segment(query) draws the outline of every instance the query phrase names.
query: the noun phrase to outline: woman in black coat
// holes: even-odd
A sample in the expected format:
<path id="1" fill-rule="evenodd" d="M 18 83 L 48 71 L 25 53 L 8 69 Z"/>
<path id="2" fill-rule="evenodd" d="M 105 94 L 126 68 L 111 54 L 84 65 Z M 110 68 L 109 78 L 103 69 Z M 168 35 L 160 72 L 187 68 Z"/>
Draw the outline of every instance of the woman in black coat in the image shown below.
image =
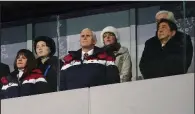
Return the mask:
<path id="1" fill-rule="evenodd" d="M 44 75 L 48 83 L 50 88 L 50 92 L 54 92 L 57 91 L 57 81 L 62 62 L 58 57 L 54 56 L 55 52 L 56 52 L 56 48 L 55 43 L 53 39 L 46 36 L 38 36 L 40 37 L 36 37 L 34 41 L 34 48 L 35 52 L 38 57 L 37 60 L 38 64 L 38 68 L 40 68 Z"/>
<path id="2" fill-rule="evenodd" d="M 8 98 L 18 97 L 32 95 L 44 93 L 48 92 L 48 86 L 47 82 L 43 76 L 43 75 L 40 69 L 37 69 L 36 59 L 31 51 L 25 49 L 21 49 L 17 54 L 15 59 L 14 66 L 14 70 L 10 75 L 2 77 L 1 80 L 1 82 L 3 85 L 1 89 L 1 96 L 3 99 Z"/>

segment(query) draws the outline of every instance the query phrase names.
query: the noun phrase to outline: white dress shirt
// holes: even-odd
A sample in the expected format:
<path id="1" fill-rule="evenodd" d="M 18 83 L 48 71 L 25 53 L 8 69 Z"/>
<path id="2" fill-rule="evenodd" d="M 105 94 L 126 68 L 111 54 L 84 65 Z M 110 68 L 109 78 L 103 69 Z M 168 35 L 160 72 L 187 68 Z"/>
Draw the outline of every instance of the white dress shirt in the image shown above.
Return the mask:
<path id="1" fill-rule="evenodd" d="M 18 70 L 19 72 L 17 76 L 19 80 L 21 78 L 24 72 L 23 70 Z"/>
<path id="2" fill-rule="evenodd" d="M 84 58 L 84 54 L 87 53 L 89 56 L 93 54 L 94 50 L 95 49 L 91 49 L 91 50 L 87 52 L 82 51 L 82 55 L 81 59 L 83 60 Z"/>

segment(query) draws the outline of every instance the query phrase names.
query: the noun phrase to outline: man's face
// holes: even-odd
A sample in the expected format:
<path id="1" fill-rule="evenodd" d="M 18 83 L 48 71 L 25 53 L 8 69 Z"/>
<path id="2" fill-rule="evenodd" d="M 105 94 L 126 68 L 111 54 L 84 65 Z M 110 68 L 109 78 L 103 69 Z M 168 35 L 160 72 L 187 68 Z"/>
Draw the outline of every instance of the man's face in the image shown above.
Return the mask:
<path id="1" fill-rule="evenodd" d="M 96 43 L 96 41 L 94 40 L 92 31 L 88 29 L 85 29 L 81 32 L 80 37 L 80 43 L 81 47 L 90 47 L 95 45 Z"/>
<path id="2" fill-rule="evenodd" d="M 116 42 L 116 38 L 114 34 L 115 33 L 107 32 L 103 34 L 103 36 L 104 44 L 107 45 L 114 44 Z"/>
<path id="3" fill-rule="evenodd" d="M 168 18 L 168 14 L 167 13 L 163 13 L 156 16 L 156 20 L 157 24 L 161 19 L 167 19 Z"/>
<path id="4" fill-rule="evenodd" d="M 171 31 L 169 25 L 167 23 L 163 22 L 159 24 L 158 31 L 158 36 L 159 40 L 167 39 L 173 36 L 174 32 L 175 31 Z"/>

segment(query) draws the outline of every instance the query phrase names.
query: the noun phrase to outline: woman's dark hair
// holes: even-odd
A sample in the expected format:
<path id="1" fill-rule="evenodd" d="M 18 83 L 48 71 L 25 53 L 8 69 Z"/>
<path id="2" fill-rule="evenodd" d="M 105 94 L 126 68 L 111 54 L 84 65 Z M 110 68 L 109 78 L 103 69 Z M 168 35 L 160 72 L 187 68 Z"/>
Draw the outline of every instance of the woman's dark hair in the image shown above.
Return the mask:
<path id="1" fill-rule="evenodd" d="M 56 47 L 55 43 L 53 39 L 47 36 L 39 36 L 35 38 L 34 43 L 34 49 L 36 54 L 37 54 L 36 50 L 36 46 L 39 41 L 41 41 L 45 42 L 47 47 L 49 47 L 51 52 L 50 51 L 49 56 L 53 56 L 54 55 L 56 51 Z"/>
<path id="2" fill-rule="evenodd" d="M 158 22 L 157 27 L 157 29 L 159 29 L 159 25 L 164 22 L 165 23 L 167 23 L 170 28 L 171 31 L 175 30 L 176 32 L 177 30 L 177 25 L 173 22 L 170 20 L 166 19 L 162 19 Z"/>
<path id="3" fill-rule="evenodd" d="M 14 62 L 14 69 L 17 70 L 18 69 L 17 66 L 17 61 L 18 57 L 22 55 L 26 57 L 27 59 L 27 61 L 25 71 L 25 72 L 23 73 L 28 74 L 34 69 L 37 67 L 37 62 L 34 55 L 33 54 L 30 50 L 24 49 L 22 49 L 18 51 Z"/>

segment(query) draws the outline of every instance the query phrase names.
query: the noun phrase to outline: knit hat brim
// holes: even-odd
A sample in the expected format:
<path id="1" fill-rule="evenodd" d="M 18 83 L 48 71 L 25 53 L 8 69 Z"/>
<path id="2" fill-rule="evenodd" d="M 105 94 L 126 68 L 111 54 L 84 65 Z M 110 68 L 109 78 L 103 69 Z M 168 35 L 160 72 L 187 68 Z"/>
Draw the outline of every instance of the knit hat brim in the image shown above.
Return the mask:
<path id="1" fill-rule="evenodd" d="M 106 26 L 108 27 L 105 27 L 102 31 L 100 35 L 100 40 L 102 45 L 104 45 L 104 38 L 103 37 L 104 33 L 109 32 L 113 33 L 115 36 L 118 43 L 120 39 L 119 40 L 119 35 L 117 29 L 115 27 L 111 26 Z"/>

